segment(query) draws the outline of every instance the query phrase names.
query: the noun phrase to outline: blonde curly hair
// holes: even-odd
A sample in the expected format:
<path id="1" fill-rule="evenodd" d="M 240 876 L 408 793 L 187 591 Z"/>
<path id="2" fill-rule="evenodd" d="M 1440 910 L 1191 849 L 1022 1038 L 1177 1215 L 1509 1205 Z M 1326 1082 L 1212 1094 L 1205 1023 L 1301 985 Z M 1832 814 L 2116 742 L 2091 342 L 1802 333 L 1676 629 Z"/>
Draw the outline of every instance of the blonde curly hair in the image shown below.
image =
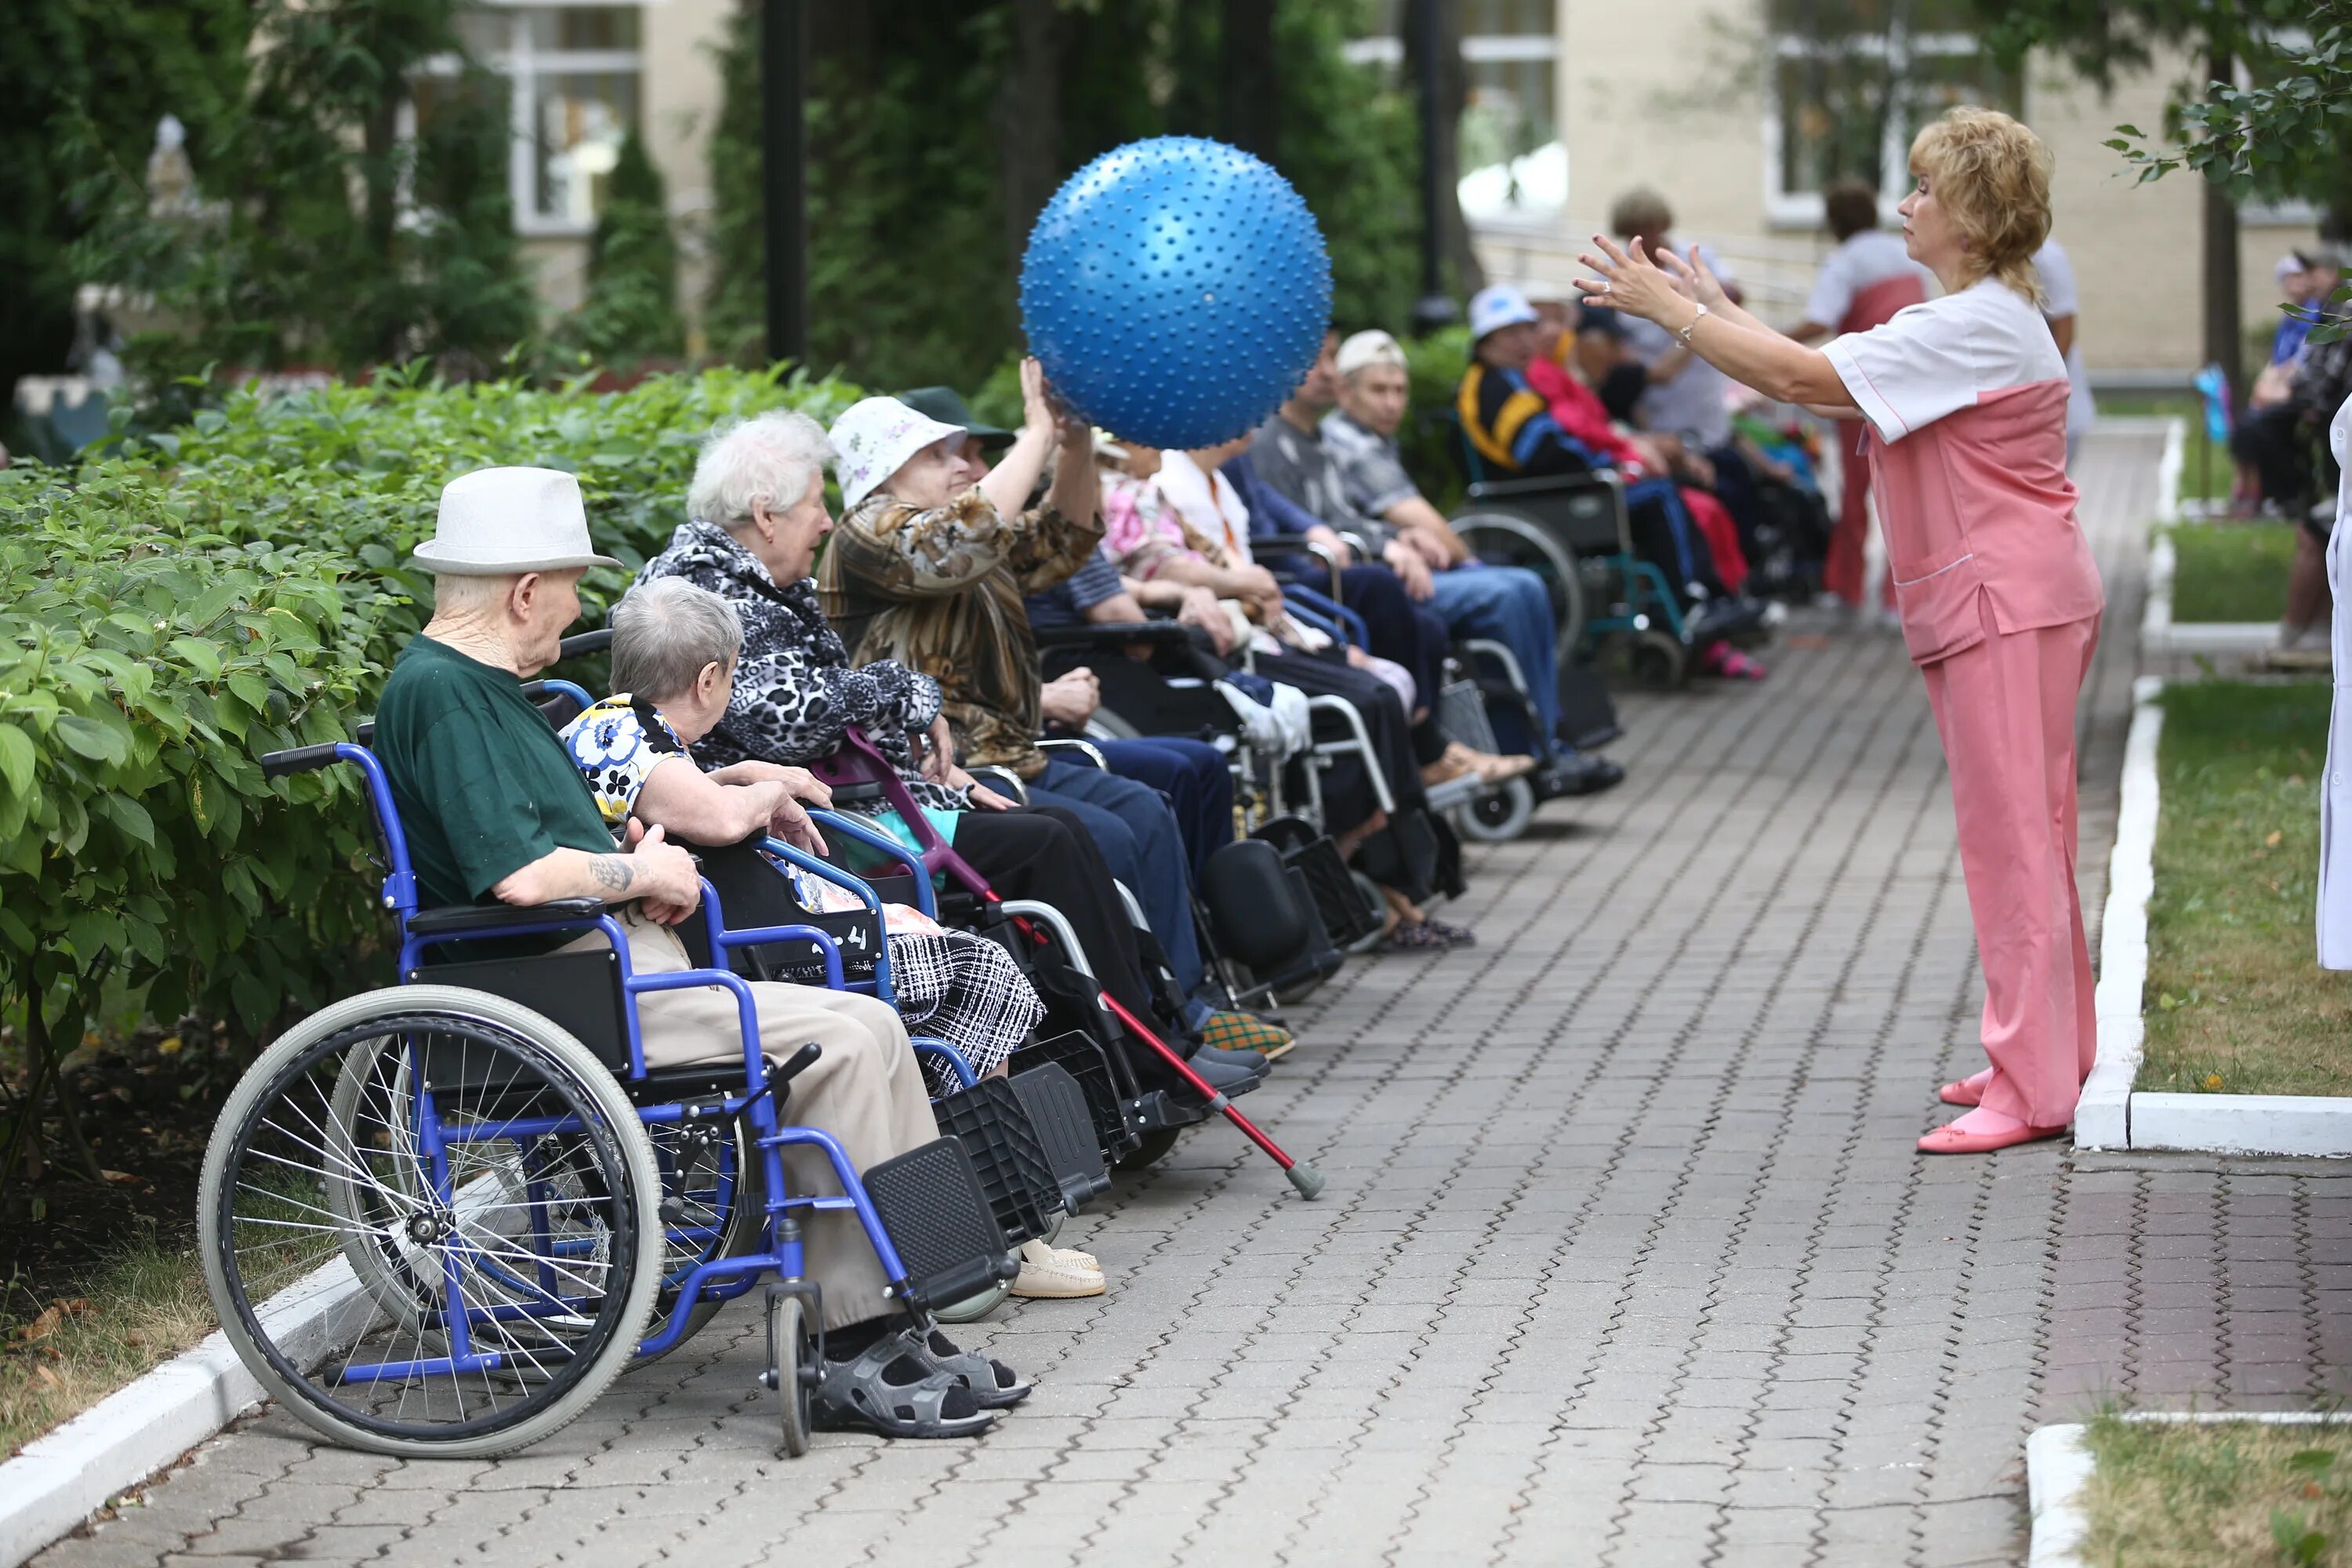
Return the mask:
<path id="1" fill-rule="evenodd" d="M 2039 307 L 2043 299 L 2032 258 L 2049 235 L 2052 223 L 2050 185 L 2053 159 L 2046 144 L 2030 129 L 2005 112 L 1962 105 L 1950 110 L 1918 132 L 1909 151 L 1909 168 L 1916 176 L 1924 176 L 1966 244 L 1960 268 L 1967 285 L 1991 276 Z"/>

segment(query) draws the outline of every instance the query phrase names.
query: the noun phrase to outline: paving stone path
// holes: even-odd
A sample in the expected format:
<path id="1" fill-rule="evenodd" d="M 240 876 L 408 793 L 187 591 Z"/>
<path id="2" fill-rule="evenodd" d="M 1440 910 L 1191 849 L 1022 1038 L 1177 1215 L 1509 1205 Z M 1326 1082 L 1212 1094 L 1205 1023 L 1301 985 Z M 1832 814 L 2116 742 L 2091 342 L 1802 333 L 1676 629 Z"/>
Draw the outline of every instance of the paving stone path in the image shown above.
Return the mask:
<path id="1" fill-rule="evenodd" d="M 1627 702 L 1629 785 L 1598 802 L 1550 807 L 1521 842 L 1477 854 L 1471 952 L 1356 963 L 1299 1015 L 1305 1042 L 1248 1106 L 1331 1178 L 1323 1202 L 1305 1204 L 1229 1131 L 1207 1128 L 1065 1237 L 1100 1254 L 1113 1285 L 1106 1299 L 1015 1306 L 973 1336 L 1038 1380 L 1039 1393 L 984 1441 L 923 1446 L 830 1436 L 804 1461 L 777 1460 L 772 1408 L 753 1388 L 761 1340 L 749 1311 L 730 1312 L 686 1352 L 622 1382 L 591 1415 L 532 1453 L 497 1464 L 402 1464 L 316 1447 L 285 1416 L 268 1413 L 209 1445 L 136 1509 L 40 1558 L 42 1568 L 168 1562 L 737 1563 L 1120 1564 L 1956 1564 L 2022 1561 L 2024 1434 L 2095 1399 L 2295 1401 L 2338 1388 L 2352 1354 L 2332 1291 L 2352 1284 L 2347 1179 L 2312 1167 L 2075 1163 L 2055 1144 L 1980 1160 L 1922 1161 L 1912 1142 L 1937 1116 L 1932 1086 L 1973 1064 L 1979 991 L 1939 751 L 1918 679 L 1887 634 L 1792 637 L 1767 683 Z M 2151 506 L 2157 437 L 2102 434 L 2085 458 L 2086 510 L 2116 602 L 2085 721 L 2085 904 L 2099 904 L 2138 615 L 2139 524 Z"/>

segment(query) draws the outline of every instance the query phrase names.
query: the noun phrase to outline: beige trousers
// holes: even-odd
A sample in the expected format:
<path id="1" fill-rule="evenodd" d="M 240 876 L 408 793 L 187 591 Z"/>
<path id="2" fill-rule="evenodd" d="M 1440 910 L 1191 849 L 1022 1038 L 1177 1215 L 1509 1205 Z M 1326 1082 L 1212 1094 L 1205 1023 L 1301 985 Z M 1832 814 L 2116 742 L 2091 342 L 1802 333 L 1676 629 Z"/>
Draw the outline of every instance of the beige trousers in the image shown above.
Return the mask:
<path id="1" fill-rule="evenodd" d="M 858 1172 L 939 1136 L 919 1065 L 895 1010 L 870 996 L 786 984 L 752 982 L 762 1052 L 779 1063 L 813 1040 L 822 1046 L 821 1058 L 792 1081 L 782 1121 L 818 1128 L 833 1135 Z M 672 1067 L 707 1061 L 740 1061 L 740 1011 L 732 991 L 707 987 L 642 994 L 637 999 L 641 1039 L 647 1067 Z M 805 1274 L 821 1286 L 827 1329 L 871 1319 L 890 1310 L 882 1269 L 853 1212 L 803 1214 Z M 631 965 L 636 973 L 674 973 L 692 966 L 677 935 L 630 906 L 614 913 L 627 933 Z M 828 1160 L 816 1149 L 786 1149 L 782 1158 L 791 1192 L 797 1195 L 838 1195 L 843 1192 Z M 600 932 L 566 945 L 571 949 L 600 949 L 607 944 Z"/>

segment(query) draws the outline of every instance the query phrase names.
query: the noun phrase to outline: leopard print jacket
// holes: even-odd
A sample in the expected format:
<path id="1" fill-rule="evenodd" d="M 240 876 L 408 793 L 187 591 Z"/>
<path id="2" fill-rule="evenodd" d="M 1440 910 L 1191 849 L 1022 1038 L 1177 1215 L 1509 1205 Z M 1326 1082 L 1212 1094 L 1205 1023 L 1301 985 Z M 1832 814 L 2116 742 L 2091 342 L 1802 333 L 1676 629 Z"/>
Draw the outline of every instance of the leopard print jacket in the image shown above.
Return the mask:
<path id="1" fill-rule="evenodd" d="M 779 587 L 757 558 L 718 526 L 692 520 L 677 529 L 667 547 L 639 572 L 639 584 L 667 575 L 680 578 L 733 602 L 744 627 L 744 645 L 728 711 L 718 726 L 692 749 L 706 768 L 751 759 L 803 767 L 838 750 L 848 726 L 859 726 L 900 773 L 920 805 L 933 809 L 969 810 L 968 792 L 933 784 L 918 773 L 908 736 L 926 731 L 941 712 L 941 687 L 930 677 L 887 659 L 852 668 L 844 641 L 824 619 L 811 578 Z"/>

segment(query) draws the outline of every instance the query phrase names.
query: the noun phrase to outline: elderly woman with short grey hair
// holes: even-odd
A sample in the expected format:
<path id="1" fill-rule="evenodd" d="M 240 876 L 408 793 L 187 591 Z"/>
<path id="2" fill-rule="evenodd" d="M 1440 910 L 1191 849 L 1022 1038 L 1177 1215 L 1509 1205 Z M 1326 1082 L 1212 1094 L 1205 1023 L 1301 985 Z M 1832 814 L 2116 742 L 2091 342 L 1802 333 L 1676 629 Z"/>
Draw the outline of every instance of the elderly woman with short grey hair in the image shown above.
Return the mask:
<path id="1" fill-rule="evenodd" d="M 956 767 L 935 679 L 887 659 L 852 668 L 847 651 L 819 609 L 812 573 L 820 543 L 834 525 L 824 503 L 823 472 L 834 451 L 821 426 L 796 411 L 778 410 L 719 427 L 707 443 L 688 490 L 688 521 L 640 574 L 640 584 L 674 576 L 720 594 L 741 616 L 746 652 L 730 706 L 698 750 L 707 761 L 809 762 L 839 749 L 849 726 L 858 726 L 908 776 L 921 805 L 935 810 L 965 810 L 973 781 Z"/>

